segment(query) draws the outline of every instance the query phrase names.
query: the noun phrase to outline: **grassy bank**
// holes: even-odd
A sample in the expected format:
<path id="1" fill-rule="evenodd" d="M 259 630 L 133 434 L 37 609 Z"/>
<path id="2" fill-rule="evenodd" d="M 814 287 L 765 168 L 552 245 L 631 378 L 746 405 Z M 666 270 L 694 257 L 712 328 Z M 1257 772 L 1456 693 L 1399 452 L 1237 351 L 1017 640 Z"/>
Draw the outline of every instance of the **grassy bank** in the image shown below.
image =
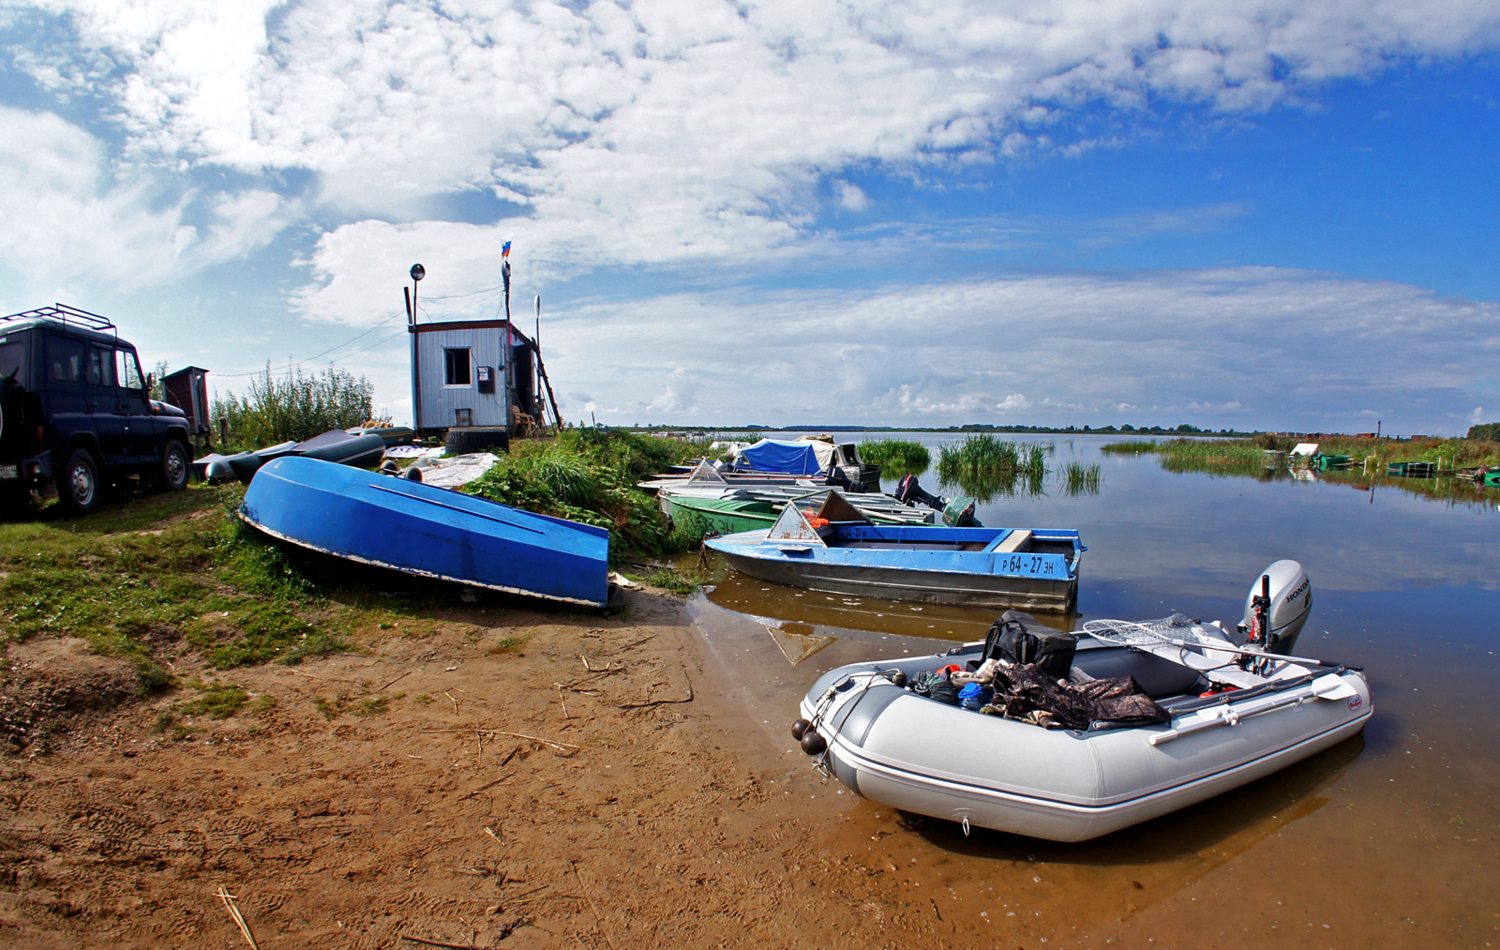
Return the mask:
<path id="1" fill-rule="evenodd" d="M 860 458 L 868 464 L 880 465 L 883 475 L 901 475 L 910 474 L 919 475 L 927 471 L 931 464 L 931 456 L 928 448 L 917 442 L 897 439 L 879 439 L 860 443 L 858 447 Z"/>
<path id="2" fill-rule="evenodd" d="M 1443 469 L 1473 468 L 1483 464 L 1500 467 L 1500 443 L 1482 440 L 1450 439 L 1395 440 L 1341 436 L 1321 439 L 1317 443 L 1324 454 L 1349 456 L 1356 464 L 1362 464 L 1366 458 L 1374 458 L 1372 464 L 1382 472 L 1388 463 L 1418 461 L 1440 463 Z M 1163 467 L 1179 470 L 1219 467 L 1253 470 L 1264 466 L 1267 450 L 1289 452 L 1299 441 L 1293 437 L 1263 434 L 1249 439 L 1176 439 L 1151 442 L 1139 440 L 1109 443 L 1100 447 L 1100 451 L 1117 454 L 1155 454 L 1161 457 Z"/>
<path id="3" fill-rule="evenodd" d="M 39 636 L 74 636 L 85 640 L 96 654 L 123 658 L 135 665 L 143 693 L 171 684 L 170 660 L 184 652 L 195 652 L 218 670 L 272 660 L 294 663 L 303 658 L 346 648 L 345 635 L 387 620 L 368 581 L 350 583 L 361 573 L 311 555 L 302 556 L 259 538 L 231 514 L 243 494 L 237 485 L 165 495 L 143 495 L 85 519 L 66 520 L 46 511 L 35 521 L 0 525 L 0 616 L 5 617 L 0 642 L 6 644 Z M 335 589 L 348 596 L 338 603 L 330 595 Z"/>
<path id="4" fill-rule="evenodd" d="M 516 442 L 484 476 L 465 487 L 468 492 L 499 502 L 608 529 L 611 534 L 611 560 L 616 563 L 681 553 L 697 546 L 703 536 L 702 526 L 670 526 L 654 497 L 635 487 L 639 481 L 706 451 L 706 442 L 658 438 L 634 433 L 593 429 L 574 429 L 562 431 L 555 439 Z"/>
<path id="5" fill-rule="evenodd" d="M 123 658 L 135 665 L 143 693 L 171 684 L 171 658 L 192 651 L 217 670 L 270 661 L 294 663 L 305 657 L 343 650 L 361 633 L 419 624 L 412 611 L 451 599 L 451 586 L 375 570 L 270 541 L 244 525 L 233 513 L 244 496 L 241 486 L 195 486 L 187 492 L 131 496 L 83 520 L 64 519 L 55 505 L 42 510 L 30 521 L 0 524 L 0 646 L 40 636 L 84 638 L 96 654 Z M 672 530 L 654 502 L 633 482 L 695 451 L 694 444 L 583 430 L 546 443 L 523 443 L 475 487 L 478 493 L 532 509 L 610 528 L 614 556 L 621 561 L 688 550 L 700 540 L 684 529 Z M 401 591 L 400 601 L 381 591 L 381 584 Z"/>

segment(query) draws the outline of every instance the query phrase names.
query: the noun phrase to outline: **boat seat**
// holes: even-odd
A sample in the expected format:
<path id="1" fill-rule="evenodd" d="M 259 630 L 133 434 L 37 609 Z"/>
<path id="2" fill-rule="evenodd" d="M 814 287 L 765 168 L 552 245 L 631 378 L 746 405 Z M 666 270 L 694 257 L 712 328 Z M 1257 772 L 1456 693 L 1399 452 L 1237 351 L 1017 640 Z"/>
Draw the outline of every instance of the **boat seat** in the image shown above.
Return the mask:
<path id="1" fill-rule="evenodd" d="M 1023 549 L 1032 538 L 1032 531 L 1028 529 L 1017 529 L 1012 531 L 999 541 L 993 549 L 995 553 L 1014 553 Z"/>

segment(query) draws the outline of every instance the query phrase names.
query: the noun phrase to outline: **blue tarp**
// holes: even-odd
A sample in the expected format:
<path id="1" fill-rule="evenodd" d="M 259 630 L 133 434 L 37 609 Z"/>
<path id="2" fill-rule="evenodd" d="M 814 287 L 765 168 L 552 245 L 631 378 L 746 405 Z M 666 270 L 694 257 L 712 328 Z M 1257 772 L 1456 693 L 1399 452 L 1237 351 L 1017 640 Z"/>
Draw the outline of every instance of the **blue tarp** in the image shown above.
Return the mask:
<path id="1" fill-rule="evenodd" d="M 800 475 L 815 475 L 823 470 L 812 443 L 805 441 L 790 441 L 762 440 L 739 452 L 739 465 L 758 471 L 786 473 Z"/>

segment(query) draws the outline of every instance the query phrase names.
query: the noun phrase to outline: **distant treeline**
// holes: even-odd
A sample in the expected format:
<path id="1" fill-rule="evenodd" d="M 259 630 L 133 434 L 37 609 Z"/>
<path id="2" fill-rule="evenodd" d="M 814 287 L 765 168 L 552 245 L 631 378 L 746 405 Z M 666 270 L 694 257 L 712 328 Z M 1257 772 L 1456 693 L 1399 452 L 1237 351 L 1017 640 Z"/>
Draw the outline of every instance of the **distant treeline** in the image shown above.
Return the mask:
<path id="1" fill-rule="evenodd" d="M 1467 438 L 1472 440 L 1500 442 L 1500 422 L 1475 425 L 1468 430 Z"/>

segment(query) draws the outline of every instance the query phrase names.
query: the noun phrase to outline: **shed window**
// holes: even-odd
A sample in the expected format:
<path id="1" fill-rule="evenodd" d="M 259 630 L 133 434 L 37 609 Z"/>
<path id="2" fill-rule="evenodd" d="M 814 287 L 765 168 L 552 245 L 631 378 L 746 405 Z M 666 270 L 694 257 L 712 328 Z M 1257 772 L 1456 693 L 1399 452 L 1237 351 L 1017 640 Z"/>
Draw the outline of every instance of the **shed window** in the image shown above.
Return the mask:
<path id="1" fill-rule="evenodd" d="M 470 352 L 469 348 L 445 348 L 445 384 L 451 386 L 464 386 L 471 385 Z"/>

